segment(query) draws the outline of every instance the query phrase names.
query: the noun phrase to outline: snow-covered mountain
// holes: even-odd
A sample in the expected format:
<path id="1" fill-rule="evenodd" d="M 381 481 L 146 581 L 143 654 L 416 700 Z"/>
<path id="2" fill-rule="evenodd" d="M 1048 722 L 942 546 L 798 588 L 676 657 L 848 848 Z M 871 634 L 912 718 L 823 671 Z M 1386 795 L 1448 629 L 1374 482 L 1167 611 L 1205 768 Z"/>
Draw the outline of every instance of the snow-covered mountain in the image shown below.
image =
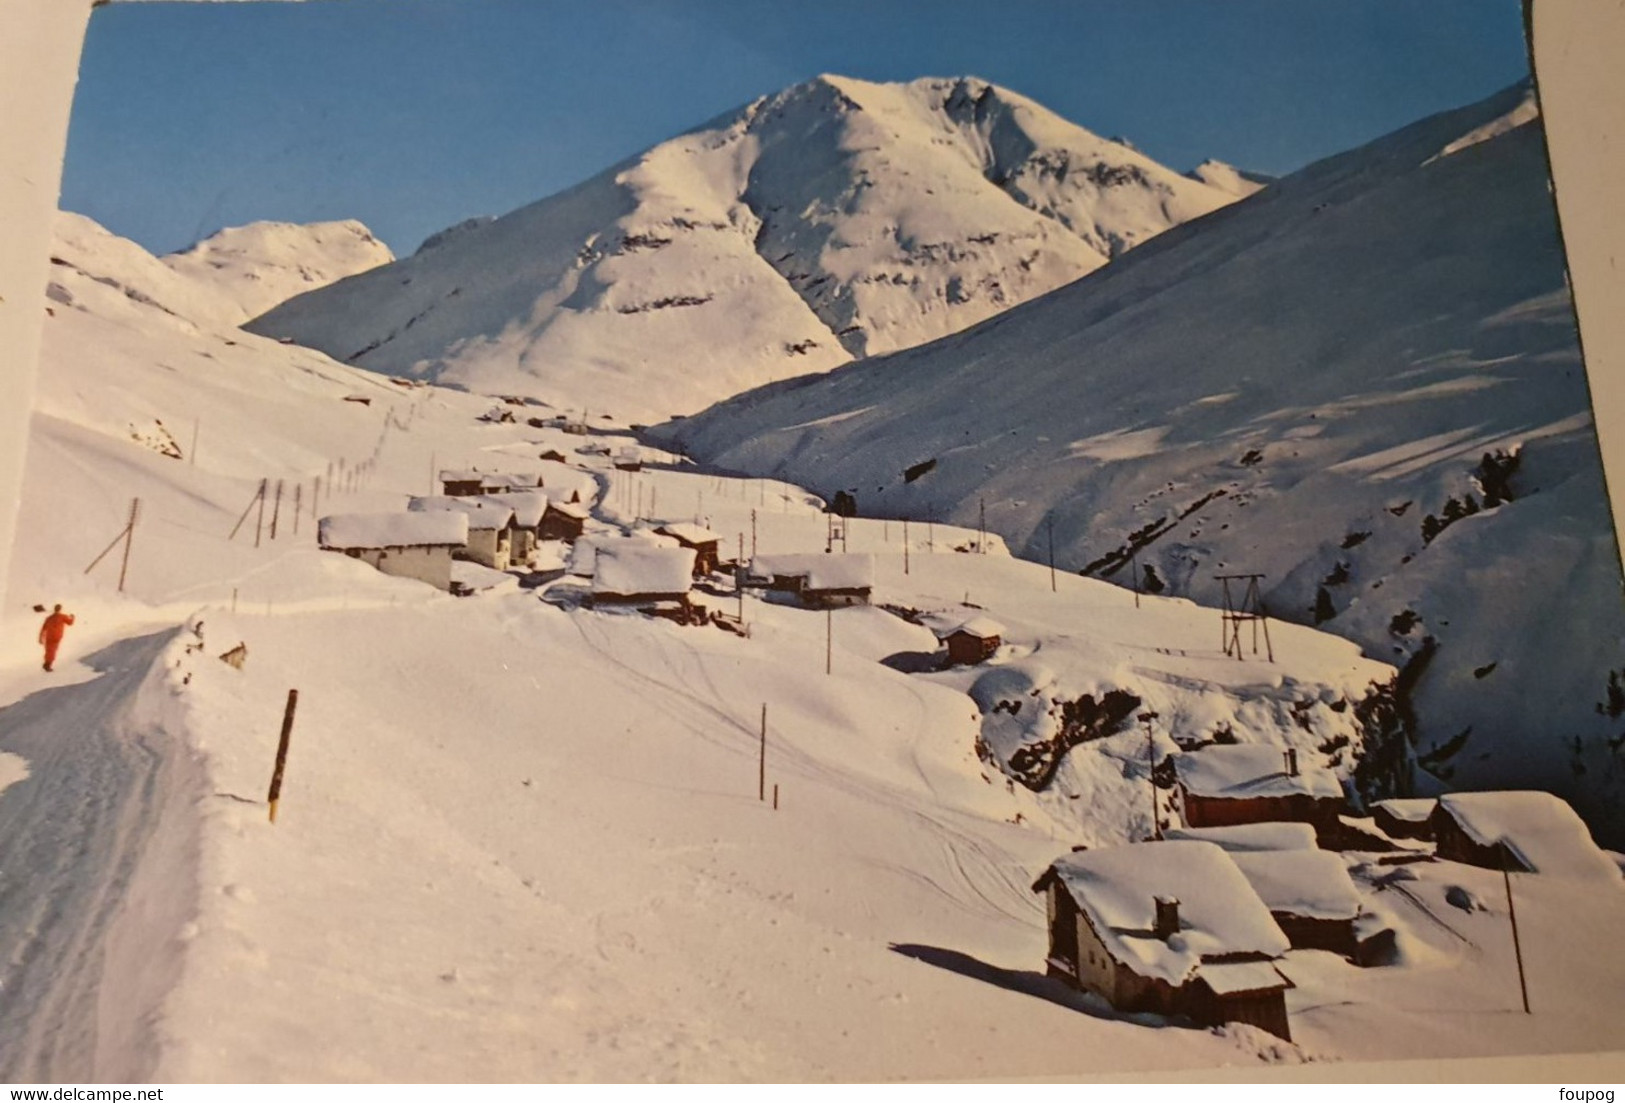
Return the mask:
<path id="1" fill-rule="evenodd" d="M 1264 571 L 1264 599 L 1272 616 L 1321 623 L 1408 670 L 1422 783 L 1458 786 L 1539 785 L 1570 796 L 1604 838 L 1625 839 L 1625 765 L 1619 754 L 1625 719 L 1625 604 L 1546 169 L 1544 137 L 1528 89 L 1519 87 L 1302 170 L 1235 207 L 1169 233 L 1095 275 L 946 340 L 888 358 L 765 388 L 660 431 L 696 456 L 727 468 L 792 477 L 827 495 L 848 489 L 864 514 L 974 521 L 984 502 L 988 525 L 1030 557 L 1054 553 L 1064 568 L 1217 603 L 1220 573 Z"/>
<path id="2" fill-rule="evenodd" d="M 428 242 L 416 255 L 289 302 L 250 324 L 253 331 L 296 340 L 358 366 L 496 393 L 524 393 L 564 406 L 591 406 L 636 421 L 689 412 L 745 388 L 940 338 L 1079 277 L 1167 229 L 1235 201 L 1238 194 L 1173 172 L 1119 142 L 1103 139 L 1013 92 L 970 77 L 885 85 L 827 75 L 766 98 L 652 149 L 569 190 L 490 222 L 468 224 Z"/>
<path id="3" fill-rule="evenodd" d="M 235 323 L 245 322 L 293 297 L 393 261 L 393 253 L 360 222 L 349 220 L 308 224 L 258 222 L 242 227 L 224 229 L 182 251 L 164 257 L 162 262 L 179 273 L 213 286 L 239 308 Z"/>
<path id="4" fill-rule="evenodd" d="M 387 378 L 211 321 L 196 287 L 135 246 L 71 216 L 62 221 L 49 313 L 0 658 L 0 1072 L 7 1082 L 842 1080 L 1003 1079 L 1335 1059 L 1577 1051 L 1614 1045 L 1625 1000 L 1625 959 L 1611 952 L 1625 909 L 1620 883 L 1541 873 L 1514 882 L 1538 1015 L 1518 1016 L 1500 873 L 1442 860 L 1394 868 L 1349 855 L 1359 906 L 1395 933 L 1392 963 L 1365 968 L 1318 949 L 1286 953 L 1293 1044 L 1239 1023 L 1211 1029 L 1109 1007 L 1043 974 L 1049 925 L 1032 880 L 1068 848 L 1141 840 L 1174 803 L 1150 769 L 1209 737 L 1276 746 L 1341 774 L 1385 736 L 1366 709 L 1394 671 L 1323 631 L 1276 624 L 1277 660 L 1236 662 L 1218 648 L 1216 611 L 1047 570 L 967 528 L 843 521 L 841 548 L 873 559 L 875 604 L 822 612 L 708 585 L 695 598 L 744 617 L 746 634 L 580 605 L 581 582 L 566 578 L 457 598 L 315 546 L 317 516 L 399 509 L 444 466 L 545 473 L 545 494 L 582 493 L 593 535 L 699 520 L 736 552 L 821 554 L 832 530 L 816 499 L 785 483 L 718 477 L 674 462 L 617 470 L 607 444 L 632 438 L 597 418 L 586 440 L 560 428 L 480 419 L 490 400 Z M 991 661 L 927 673 L 942 626 L 974 615 L 1003 625 Z M 268 824 L 265 786 L 291 687 L 300 694 L 277 820 Z M 77 614 L 53 674 L 40 670 L 35 602 Z M 127 564 L 105 551 L 135 500 L 141 503 Z"/>

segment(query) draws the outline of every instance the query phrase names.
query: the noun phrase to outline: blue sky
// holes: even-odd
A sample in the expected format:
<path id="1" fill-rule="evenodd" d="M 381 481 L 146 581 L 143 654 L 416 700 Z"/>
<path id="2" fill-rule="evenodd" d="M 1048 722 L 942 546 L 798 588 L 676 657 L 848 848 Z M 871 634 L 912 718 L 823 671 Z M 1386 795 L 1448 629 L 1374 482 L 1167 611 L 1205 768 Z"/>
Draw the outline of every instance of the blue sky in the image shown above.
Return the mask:
<path id="1" fill-rule="evenodd" d="M 1146 153 L 1181 171 L 1210 156 L 1276 175 L 1371 139 L 1430 113 L 1480 98 L 1527 75 L 1519 0 L 820 0 L 813 4 L 763 0 L 308 0 L 304 3 L 136 4 L 102 6 L 91 19 L 71 130 L 61 203 L 158 252 L 175 250 L 221 227 L 262 219 L 298 221 L 359 217 L 399 253 L 411 252 L 427 234 L 471 215 L 502 213 L 567 187 L 642 149 L 767 93 L 827 71 L 881 81 L 973 73 L 1022 92 L 1100 134 L 1125 136 Z"/>

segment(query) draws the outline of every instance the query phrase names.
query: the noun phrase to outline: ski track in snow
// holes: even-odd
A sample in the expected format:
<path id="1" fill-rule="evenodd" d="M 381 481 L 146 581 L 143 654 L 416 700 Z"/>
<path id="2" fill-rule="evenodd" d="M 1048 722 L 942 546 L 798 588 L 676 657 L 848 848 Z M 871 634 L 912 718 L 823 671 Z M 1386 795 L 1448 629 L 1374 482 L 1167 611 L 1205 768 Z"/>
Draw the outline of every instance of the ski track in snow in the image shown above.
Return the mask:
<path id="1" fill-rule="evenodd" d="M 150 1034 L 150 1020 L 179 970 L 177 933 L 195 904 L 187 885 L 171 881 L 149 896 L 138 889 L 148 848 L 159 843 L 160 821 L 199 787 L 170 734 L 128 724 L 128 707 L 174 631 L 122 639 L 86 660 L 101 676 L 75 685 L 39 690 L 0 711 L 0 748 L 26 758 L 31 776 L 0 793 L 0 913 L 12 920 L 0 929 L 0 1025 L 0 1080 L 16 1083 L 69 1079 L 136 1082 L 148 1077 L 158 1054 Z M 178 833 L 166 822 L 161 847 L 195 848 L 196 824 L 184 816 Z M 111 976 L 110 967 L 134 965 L 141 975 Z M 115 959 L 114 944 L 122 940 L 124 952 Z"/>
<path id="2" fill-rule="evenodd" d="M 997 919 L 1013 919 L 1025 923 L 1042 909 L 1027 888 L 1004 871 L 1022 868 L 1014 857 L 951 825 L 940 810 L 933 810 L 928 801 L 893 786 L 860 778 L 830 766 L 792 744 L 773 742 L 772 751 L 776 767 L 864 802 L 886 804 L 903 810 L 941 835 L 941 878 L 898 866 L 894 870 L 927 885 L 960 908 Z M 667 695 L 691 714 L 699 713 L 703 722 L 685 724 L 692 734 L 719 747 L 746 754 L 759 735 L 739 719 L 706 697 L 685 687 L 691 683 L 675 670 L 670 681 L 653 676 L 618 657 L 603 639 L 588 630 L 589 616 L 571 615 L 571 622 L 589 648 L 639 683 Z M 691 655 L 698 678 L 716 701 L 721 697 L 703 662 Z M 720 722 L 721 728 L 738 730 L 742 740 L 732 740 L 716 735 L 717 725 L 704 723 L 703 718 Z M 926 709 L 915 686 L 908 686 L 924 715 Z M 669 665 L 672 656 L 667 652 L 661 658 Z M 921 770 L 922 781 L 930 788 L 930 781 Z"/>

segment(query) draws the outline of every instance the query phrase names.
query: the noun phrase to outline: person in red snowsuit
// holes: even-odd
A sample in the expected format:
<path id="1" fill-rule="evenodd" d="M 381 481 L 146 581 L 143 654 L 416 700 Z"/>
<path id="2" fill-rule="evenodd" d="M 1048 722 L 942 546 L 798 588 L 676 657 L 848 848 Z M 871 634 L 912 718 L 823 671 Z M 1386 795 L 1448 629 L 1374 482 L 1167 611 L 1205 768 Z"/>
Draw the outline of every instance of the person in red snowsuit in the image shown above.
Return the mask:
<path id="1" fill-rule="evenodd" d="M 56 604 L 52 613 L 47 616 L 41 627 L 39 634 L 39 642 L 44 646 L 44 670 L 48 672 L 52 671 L 57 652 L 66 628 L 74 623 L 74 615 L 63 613 L 61 604 Z"/>

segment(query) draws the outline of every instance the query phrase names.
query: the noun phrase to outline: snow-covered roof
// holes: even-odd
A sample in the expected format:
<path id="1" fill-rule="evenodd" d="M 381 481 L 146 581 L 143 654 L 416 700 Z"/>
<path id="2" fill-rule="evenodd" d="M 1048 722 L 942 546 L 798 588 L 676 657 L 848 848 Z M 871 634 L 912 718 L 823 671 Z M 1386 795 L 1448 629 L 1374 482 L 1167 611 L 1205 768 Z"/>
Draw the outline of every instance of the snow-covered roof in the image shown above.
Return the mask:
<path id="1" fill-rule="evenodd" d="M 439 471 L 439 479 L 442 483 L 447 482 L 479 482 L 483 484 L 486 479 L 490 477 L 489 473 L 485 473 L 473 470 L 461 469 L 448 469 Z"/>
<path id="2" fill-rule="evenodd" d="M 532 490 L 541 485 L 541 476 L 534 473 L 503 473 L 484 476 L 483 481 L 485 487 L 489 489 L 506 488 L 510 490 Z"/>
<path id="3" fill-rule="evenodd" d="M 468 521 L 465 515 L 448 512 L 424 513 L 398 512 L 332 514 L 319 520 L 318 541 L 322 548 L 335 550 L 372 549 L 396 547 L 465 546 L 468 538 Z"/>
<path id="4" fill-rule="evenodd" d="M 1192 841 L 1159 841 L 1077 852 L 1055 861 L 1049 872 L 1066 888 L 1112 956 L 1142 976 L 1181 985 L 1196 972 L 1204 957 L 1257 953 L 1273 959 L 1288 951 L 1288 940 L 1229 854 L 1211 843 Z M 1157 896 L 1177 898 L 1179 929 L 1165 942 L 1154 935 Z"/>
<path id="5" fill-rule="evenodd" d="M 464 513 L 468 518 L 468 527 L 473 530 L 492 530 L 506 527 L 513 522 L 514 508 L 483 498 L 446 496 L 413 497 L 408 504 L 408 510 L 417 513 L 429 513 L 443 511 Z"/>
<path id="6" fill-rule="evenodd" d="M 513 511 L 515 522 L 522 527 L 533 528 L 538 525 L 549 503 L 546 495 L 536 490 L 514 490 L 485 495 L 479 500 L 489 502 L 499 507 L 509 508 Z"/>
<path id="7" fill-rule="evenodd" d="M 1360 910 L 1360 898 L 1341 857 L 1332 851 L 1311 849 L 1232 853 L 1232 859 L 1270 911 L 1308 918 L 1330 920 L 1352 919 Z"/>
<path id="8" fill-rule="evenodd" d="M 590 508 L 584 503 L 574 503 L 556 500 L 549 498 L 547 509 L 577 520 L 586 520 L 590 515 Z"/>
<path id="9" fill-rule="evenodd" d="M 646 546 L 672 548 L 678 547 L 675 540 L 669 537 L 658 535 L 649 529 L 638 529 L 626 534 L 611 530 L 587 532 L 573 544 L 570 555 L 569 566 L 571 573 L 588 577 L 595 573 L 598 549 L 611 547 L 633 542 Z"/>
<path id="10" fill-rule="evenodd" d="M 1453 818 L 1471 840 L 1485 847 L 1503 843 L 1528 868 L 1538 873 L 1577 876 L 1604 876 L 1617 882 L 1618 870 L 1595 844 L 1586 825 L 1566 802 L 1549 793 L 1537 791 L 1497 791 L 1447 794 L 1438 798 L 1438 811 Z"/>
<path id="11" fill-rule="evenodd" d="M 1438 802 L 1432 798 L 1396 798 L 1375 802 L 1373 807 L 1382 810 L 1397 820 L 1409 823 L 1422 823 L 1430 818 Z"/>
<path id="12" fill-rule="evenodd" d="M 1249 961 L 1243 962 L 1207 963 L 1198 967 L 1197 975 L 1208 984 L 1215 994 L 1221 996 L 1291 987 L 1290 982 L 1267 961 Z"/>
<path id="13" fill-rule="evenodd" d="M 1287 851 L 1316 849 L 1318 845 L 1314 827 L 1307 823 L 1282 821 L 1214 827 L 1189 827 L 1169 829 L 1164 837 L 1171 840 L 1186 840 L 1210 842 L 1233 854 L 1264 851 Z"/>
<path id="14" fill-rule="evenodd" d="M 671 595 L 686 594 L 692 586 L 695 554 L 692 549 L 655 546 L 638 540 L 623 540 L 597 545 L 592 592 L 596 595 L 630 596 L 635 595 Z"/>
<path id="15" fill-rule="evenodd" d="M 698 545 L 708 543 L 720 543 L 721 537 L 716 533 L 696 523 L 679 522 L 663 524 L 656 528 L 656 532 L 671 536 L 689 545 Z"/>
<path id="16" fill-rule="evenodd" d="M 1002 637 L 1006 630 L 1005 626 L 985 614 L 977 614 L 957 624 L 937 626 L 932 630 L 942 639 L 962 632 L 982 640 Z"/>
<path id="17" fill-rule="evenodd" d="M 1287 775 L 1284 749 L 1276 746 L 1236 744 L 1205 747 L 1199 751 L 1180 754 L 1174 759 L 1179 779 L 1187 792 L 1201 797 L 1239 799 L 1298 795 L 1341 800 L 1344 794 L 1337 777 L 1326 769 L 1308 764 L 1306 753 L 1298 752 L 1298 774 Z"/>
<path id="18" fill-rule="evenodd" d="M 806 578 L 804 589 L 815 591 L 870 588 L 873 584 L 874 570 L 873 556 L 865 554 L 815 553 L 797 553 L 755 557 L 751 562 L 750 573 L 753 577 L 798 576 Z"/>

